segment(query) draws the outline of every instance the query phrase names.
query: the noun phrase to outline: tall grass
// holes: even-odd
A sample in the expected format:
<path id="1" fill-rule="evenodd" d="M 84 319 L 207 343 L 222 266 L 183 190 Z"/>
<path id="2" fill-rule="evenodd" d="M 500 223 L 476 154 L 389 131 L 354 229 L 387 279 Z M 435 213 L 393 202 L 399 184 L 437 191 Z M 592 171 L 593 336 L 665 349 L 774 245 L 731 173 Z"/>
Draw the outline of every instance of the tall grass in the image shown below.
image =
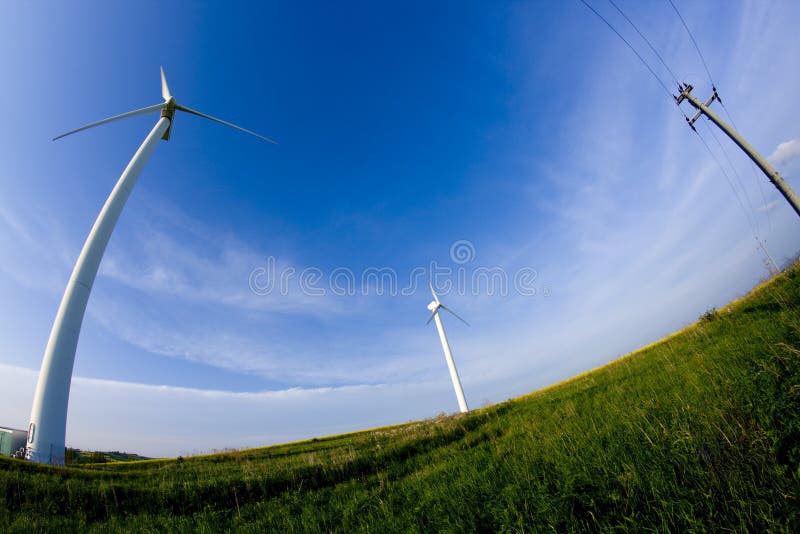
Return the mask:
<path id="1" fill-rule="evenodd" d="M 800 270 L 794 268 L 740 301 L 706 316 L 682 332 L 597 370 L 538 393 L 467 414 L 293 444 L 200 457 L 56 468 L 7 459 L 0 462 L 0 525 L 11 531 L 227 531 L 370 531 L 409 532 L 630 530 L 635 531 L 735 530 L 800 532 Z"/>

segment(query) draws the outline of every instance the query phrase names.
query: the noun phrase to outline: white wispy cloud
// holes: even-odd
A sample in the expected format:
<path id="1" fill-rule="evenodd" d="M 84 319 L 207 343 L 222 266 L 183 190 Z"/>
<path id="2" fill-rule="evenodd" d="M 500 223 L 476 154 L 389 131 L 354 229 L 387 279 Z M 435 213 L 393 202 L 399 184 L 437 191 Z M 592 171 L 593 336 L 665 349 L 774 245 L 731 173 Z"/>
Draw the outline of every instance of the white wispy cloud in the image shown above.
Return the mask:
<path id="1" fill-rule="evenodd" d="M 32 205 L 25 210 L 13 209 L 4 203 L 0 205 L 0 251 L 5 261 L 0 262 L 0 269 L 17 282 L 26 288 L 53 293 L 63 290 L 70 273 L 70 258 L 78 253 L 67 245 L 58 222 L 46 212 Z"/>
<path id="2" fill-rule="evenodd" d="M 780 143 L 768 158 L 769 161 L 775 165 L 780 166 L 784 166 L 800 157 L 800 139 L 793 139 L 788 141 Z"/>
<path id="3" fill-rule="evenodd" d="M 344 306 L 336 298 L 321 298 L 303 291 L 297 280 L 298 273 L 304 269 L 302 264 L 282 257 L 279 251 L 257 250 L 232 234 L 223 234 L 200 221 L 193 219 L 165 200 L 141 191 L 147 201 L 142 209 L 125 215 L 132 219 L 123 232 L 117 231 L 102 261 L 98 274 L 123 286 L 155 296 L 168 296 L 187 303 L 205 303 L 227 307 L 232 310 L 292 313 L 316 316 L 358 311 L 359 305 Z M 61 231 L 62 223 L 46 212 L 33 207 L 23 209 L 0 203 L 0 251 L 13 260 L 0 263 L 0 269 L 26 288 L 58 295 L 62 293 L 83 243 L 74 243 Z M 287 291 L 281 291 L 280 280 L 274 280 L 274 287 L 268 292 L 254 292 L 251 288 L 251 276 L 255 269 L 267 270 L 269 256 L 274 262 L 271 267 L 276 276 L 290 270 L 295 273 L 291 284 L 287 284 Z"/>
<path id="4" fill-rule="evenodd" d="M 394 383 L 416 377 L 427 377 L 434 368 L 422 347 L 430 345 L 424 332 L 408 332 L 402 329 L 392 332 L 377 332 L 378 339 L 370 341 L 355 333 L 344 336 L 333 332 L 325 336 L 310 336 L 303 330 L 284 332 L 282 325 L 270 326 L 269 321 L 259 324 L 257 329 L 230 324 L 219 327 L 198 320 L 193 325 L 176 321 L 166 315 L 156 316 L 127 302 L 121 303 L 95 294 L 89 312 L 93 319 L 120 339 L 147 352 L 211 366 L 240 373 L 253 374 L 275 381 L 307 385 L 311 384 Z"/>
<path id="5" fill-rule="evenodd" d="M 251 269 L 264 265 L 265 257 L 234 236 L 222 235 L 160 199 L 146 193 L 148 209 L 128 225 L 129 235 L 115 236 L 98 273 L 106 282 L 96 284 L 87 313 L 95 322 L 122 341 L 147 352 L 285 383 L 306 384 L 390 383 L 428 376 L 438 368 L 426 355 L 428 331 L 421 327 L 415 331 L 378 329 L 355 332 L 327 328 L 325 335 L 307 335 L 311 327 L 288 330 L 284 313 L 304 314 L 331 325 L 343 311 L 354 316 L 381 305 L 380 299 L 360 297 L 339 299 L 308 295 L 295 286 L 289 292 L 258 295 L 251 291 L 248 282 Z M 0 248 L 17 261 L 4 262 L 0 267 L 29 290 L 44 291 L 56 298 L 61 296 L 77 253 L 60 232 L 58 223 L 45 213 L 22 216 L 7 206 L 0 211 Z M 203 306 L 208 320 L 202 320 L 197 308 Z M 114 284 L 135 292 L 122 294 Z M 187 314 L 195 319 L 186 322 Z"/>
<path id="6" fill-rule="evenodd" d="M 780 205 L 781 201 L 780 199 L 777 199 L 770 201 L 765 204 L 758 207 L 756 211 L 763 212 L 769 212 L 773 210 L 779 205 Z"/>
<path id="7" fill-rule="evenodd" d="M 296 284 L 288 285 L 288 291 L 282 291 L 278 280 L 273 290 L 257 294 L 251 288 L 251 276 L 255 269 L 266 269 L 269 256 L 273 258 L 275 276 L 292 268 L 296 274 L 304 269 L 277 250 L 258 250 L 230 233 L 222 233 L 201 221 L 192 218 L 165 200 L 145 191 L 143 195 L 146 199 L 141 210 L 131 215 L 136 218 L 128 226 L 131 230 L 121 239 L 113 241 L 101 265 L 99 274 L 125 286 L 156 295 L 163 295 L 190 302 L 202 302 L 243 310 L 306 314 L 315 316 L 339 313 L 345 309 L 334 299 L 321 299 L 303 292 Z"/>

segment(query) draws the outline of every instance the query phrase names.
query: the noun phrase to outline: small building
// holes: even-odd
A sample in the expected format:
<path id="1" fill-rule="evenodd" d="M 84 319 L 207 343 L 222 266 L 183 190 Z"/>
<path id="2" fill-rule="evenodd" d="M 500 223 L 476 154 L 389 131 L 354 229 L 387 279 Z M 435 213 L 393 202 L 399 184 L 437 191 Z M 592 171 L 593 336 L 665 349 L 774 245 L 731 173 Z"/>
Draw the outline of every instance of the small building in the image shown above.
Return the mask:
<path id="1" fill-rule="evenodd" d="M 0 427 L 0 455 L 9 456 L 13 456 L 17 455 L 21 450 L 23 458 L 27 440 L 27 431 L 2 427 Z"/>

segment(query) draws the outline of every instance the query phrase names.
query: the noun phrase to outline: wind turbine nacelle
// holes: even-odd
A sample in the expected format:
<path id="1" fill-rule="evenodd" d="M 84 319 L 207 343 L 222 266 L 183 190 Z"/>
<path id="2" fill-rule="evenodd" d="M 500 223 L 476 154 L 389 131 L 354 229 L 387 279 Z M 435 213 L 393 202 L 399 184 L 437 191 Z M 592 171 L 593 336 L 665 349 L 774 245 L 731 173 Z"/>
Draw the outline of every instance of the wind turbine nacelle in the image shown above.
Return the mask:
<path id="1" fill-rule="evenodd" d="M 434 311 L 438 308 L 438 304 L 436 301 L 432 301 L 427 305 L 427 309 L 433 312 Z"/>
<path id="2" fill-rule="evenodd" d="M 176 102 L 174 97 L 170 96 L 165 102 L 161 113 L 161 117 L 165 117 L 170 120 L 170 124 L 165 132 L 162 137 L 163 140 L 169 140 L 174 119 L 175 112 L 176 108 Z"/>

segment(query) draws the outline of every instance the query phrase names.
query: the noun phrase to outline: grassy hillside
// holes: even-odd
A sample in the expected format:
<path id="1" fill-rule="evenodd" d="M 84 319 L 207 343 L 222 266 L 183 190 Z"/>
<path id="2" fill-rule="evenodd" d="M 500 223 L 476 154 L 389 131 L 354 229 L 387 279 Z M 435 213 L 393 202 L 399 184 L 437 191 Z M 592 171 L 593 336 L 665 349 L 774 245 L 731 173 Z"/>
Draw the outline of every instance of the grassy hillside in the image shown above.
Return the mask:
<path id="1" fill-rule="evenodd" d="M 109 452 L 101 451 L 83 451 L 79 449 L 67 448 L 65 454 L 65 463 L 69 466 L 76 466 L 85 464 L 89 464 L 113 462 L 119 462 L 139 460 L 146 460 L 150 458 L 126 452 L 114 451 Z"/>
<path id="2" fill-rule="evenodd" d="M 0 525 L 12 531 L 79 529 L 83 531 L 219 531 L 234 528 L 249 531 L 507 531 L 606 529 L 676 531 L 714 529 L 800 531 L 800 269 L 794 268 L 749 296 L 662 341 L 597 370 L 541 392 L 465 415 L 286 445 L 194 458 L 101 464 L 89 467 L 54 468 L 13 460 L 0 461 Z"/>

